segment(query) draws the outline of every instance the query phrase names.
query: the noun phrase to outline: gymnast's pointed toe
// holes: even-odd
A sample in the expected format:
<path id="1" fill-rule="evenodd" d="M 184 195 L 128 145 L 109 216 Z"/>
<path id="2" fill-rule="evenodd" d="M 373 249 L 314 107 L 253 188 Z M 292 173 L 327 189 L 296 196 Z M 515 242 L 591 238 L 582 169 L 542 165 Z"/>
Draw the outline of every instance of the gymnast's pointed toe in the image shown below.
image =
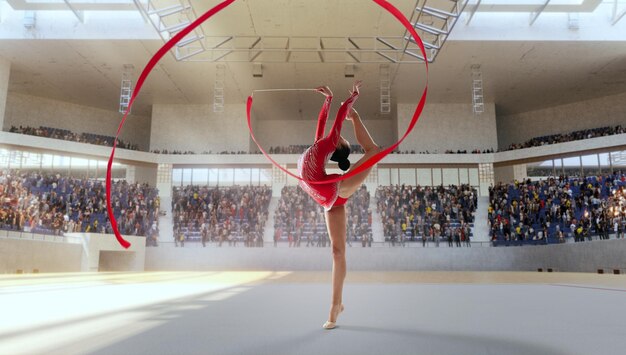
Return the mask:
<path id="1" fill-rule="evenodd" d="M 336 322 L 333 322 L 327 321 L 323 324 L 323 328 L 328 330 L 333 329 L 336 327 Z"/>

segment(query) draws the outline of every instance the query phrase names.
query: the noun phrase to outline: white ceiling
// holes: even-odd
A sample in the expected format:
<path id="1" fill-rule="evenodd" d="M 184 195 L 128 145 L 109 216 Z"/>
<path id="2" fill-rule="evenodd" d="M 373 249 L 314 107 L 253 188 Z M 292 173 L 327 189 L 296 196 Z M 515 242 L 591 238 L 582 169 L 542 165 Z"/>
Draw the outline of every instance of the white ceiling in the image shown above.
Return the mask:
<path id="1" fill-rule="evenodd" d="M 626 92 L 626 47 L 623 42 L 537 42 L 503 41 L 494 42 L 448 41 L 431 68 L 429 102 L 471 102 L 470 65 L 476 63 L 482 65 L 486 101 L 496 103 L 499 114 L 518 113 L 594 97 Z M 119 104 L 120 84 L 124 64 L 134 64 L 136 76 L 161 45 L 161 40 L 0 40 L 0 55 L 12 61 L 10 91 L 45 97 L 113 110 L 117 110 Z M 356 0 L 316 0 L 316 6 L 312 7 L 309 0 L 238 1 L 203 27 L 207 35 L 312 36 L 350 36 L 403 35 L 400 26 L 373 3 Z M 353 80 L 344 76 L 344 64 L 312 63 L 263 63 L 263 78 L 252 78 L 252 63 L 226 63 L 226 104 L 242 103 L 253 89 L 313 87 L 324 84 L 332 87 L 338 99 L 345 95 Z M 202 62 L 177 62 L 168 54 L 150 76 L 133 109 L 133 113 L 148 115 L 152 103 L 211 104 L 216 63 Z M 319 106 L 319 98 L 311 94 L 285 94 L 257 95 L 256 108 L 260 118 L 270 118 L 265 114 L 271 106 L 273 115 L 299 117 L 298 110 L 306 112 Z M 395 74 L 392 91 L 392 102 L 417 102 L 423 85 L 424 68 L 422 64 L 390 65 Z M 358 107 L 371 118 L 386 118 L 378 114 L 379 98 L 379 64 L 356 64 L 356 78 L 365 81 Z M 196 12 L 201 13 L 217 2 L 213 1 L 192 1 Z M 407 15 L 411 10 L 415 1 L 393 1 Z"/>

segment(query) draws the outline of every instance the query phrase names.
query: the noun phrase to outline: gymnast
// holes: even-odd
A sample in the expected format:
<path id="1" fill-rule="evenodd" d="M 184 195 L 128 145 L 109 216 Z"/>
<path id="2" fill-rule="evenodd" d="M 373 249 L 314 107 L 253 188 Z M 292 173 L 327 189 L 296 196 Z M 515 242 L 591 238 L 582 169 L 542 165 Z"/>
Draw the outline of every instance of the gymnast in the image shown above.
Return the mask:
<path id="1" fill-rule="evenodd" d="M 355 169 L 381 150 L 378 147 L 363 124 L 359 115 L 352 107 L 359 94 L 360 81 L 356 81 L 353 86 L 348 99 L 342 103 L 331 130 L 327 136 L 323 137 L 333 95 L 330 89 L 326 86 L 315 89 L 326 97 L 319 115 L 314 144 L 301 155 L 298 161 L 298 172 L 303 180 L 314 181 L 322 181 L 337 178 L 340 174 L 326 174 L 325 167 L 329 159 L 338 163 L 340 169 L 344 171 Z M 338 315 L 343 311 L 342 294 L 343 285 L 346 274 L 345 248 L 346 244 L 346 215 L 345 204 L 350 196 L 360 187 L 370 172 L 371 168 L 338 182 L 333 182 L 326 184 L 310 184 L 300 179 L 299 185 L 318 203 L 324 208 L 327 228 L 331 240 L 333 260 L 332 277 L 332 299 L 328 321 L 323 324 L 324 329 L 335 329 Z M 350 146 L 347 140 L 341 136 L 341 130 L 344 118 L 352 122 L 357 141 L 363 147 L 365 154 L 351 169 L 348 157 L 350 153 Z"/>

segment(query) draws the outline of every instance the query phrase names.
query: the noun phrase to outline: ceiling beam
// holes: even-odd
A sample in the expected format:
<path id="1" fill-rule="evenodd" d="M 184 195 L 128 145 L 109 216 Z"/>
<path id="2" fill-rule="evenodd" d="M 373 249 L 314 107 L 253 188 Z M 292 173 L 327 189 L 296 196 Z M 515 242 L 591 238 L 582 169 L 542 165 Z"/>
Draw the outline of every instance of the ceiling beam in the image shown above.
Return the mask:
<path id="1" fill-rule="evenodd" d="M 81 23 L 84 23 L 84 16 L 83 11 L 79 11 L 75 9 L 69 1 L 70 0 L 64 0 L 64 1 L 66 5 L 74 14 Z"/>
<path id="2" fill-rule="evenodd" d="M 545 0 L 544 4 L 539 7 L 536 11 L 531 13 L 530 16 L 530 21 L 529 26 L 532 26 L 537 19 L 546 8 L 550 2 L 552 0 Z"/>
<path id="3" fill-rule="evenodd" d="M 619 12 L 618 11 L 618 0 L 614 0 L 613 14 L 612 19 L 611 25 L 613 26 L 614 25 L 622 19 L 626 14 L 626 7 Z"/>
<path id="4" fill-rule="evenodd" d="M 474 16 L 480 5 L 482 0 L 478 0 L 476 4 L 474 5 L 472 10 L 470 12 L 468 19 L 467 19 L 465 24 L 468 25 L 469 25 Z"/>

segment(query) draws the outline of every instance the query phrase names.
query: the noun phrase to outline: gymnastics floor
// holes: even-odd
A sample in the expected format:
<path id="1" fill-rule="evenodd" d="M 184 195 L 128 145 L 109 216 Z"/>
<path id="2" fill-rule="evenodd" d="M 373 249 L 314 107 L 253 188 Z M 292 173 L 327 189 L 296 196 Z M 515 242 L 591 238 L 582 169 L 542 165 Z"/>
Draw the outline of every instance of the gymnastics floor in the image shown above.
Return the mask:
<path id="1" fill-rule="evenodd" d="M 325 330 L 320 327 L 326 319 L 330 300 L 330 272 L 147 272 L 143 273 L 89 273 L 0 275 L 0 354 L 273 354 L 533 354 L 554 355 L 577 354 L 624 354 L 626 347 L 626 276 L 558 273 L 408 272 L 349 272 L 344 289 L 345 311 L 340 315 L 337 329 Z"/>

